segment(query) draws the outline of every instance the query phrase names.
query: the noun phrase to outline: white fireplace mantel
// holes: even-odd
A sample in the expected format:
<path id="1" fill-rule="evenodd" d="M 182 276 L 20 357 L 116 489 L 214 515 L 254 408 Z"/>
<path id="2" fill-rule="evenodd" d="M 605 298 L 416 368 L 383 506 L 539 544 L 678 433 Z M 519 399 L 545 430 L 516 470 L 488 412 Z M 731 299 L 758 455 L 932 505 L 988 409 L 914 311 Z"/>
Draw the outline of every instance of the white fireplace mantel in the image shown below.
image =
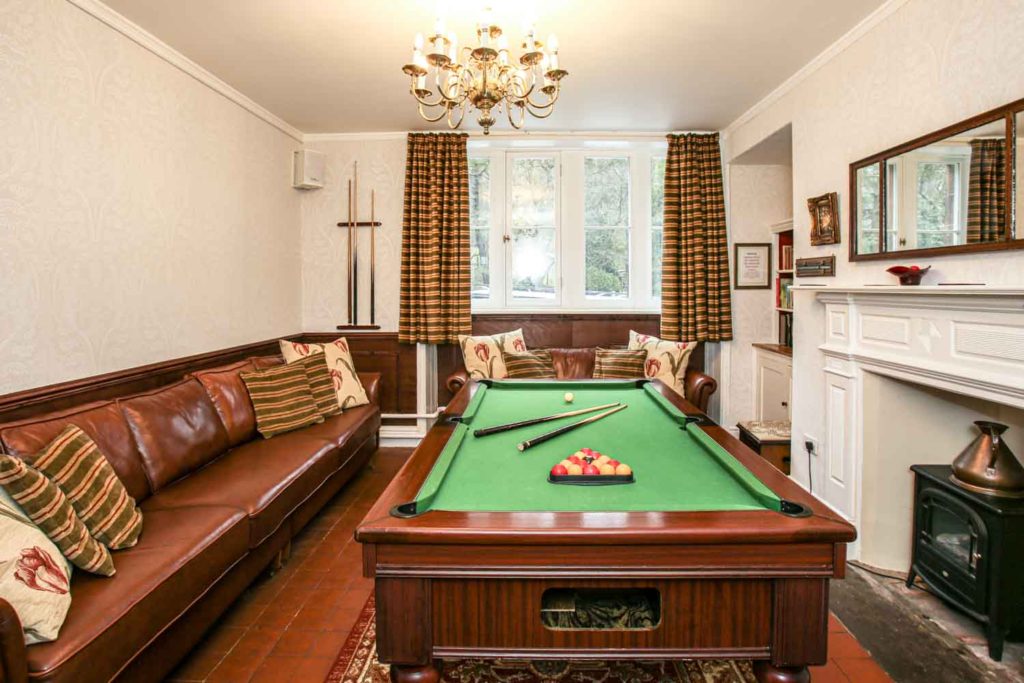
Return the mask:
<path id="1" fill-rule="evenodd" d="M 817 291 L 817 300 L 825 306 L 825 342 L 819 348 L 826 355 L 825 371 L 852 377 L 858 369 L 1024 409 L 1024 288 L 999 288 L 978 286 L 860 287 L 804 287 L 800 291 Z"/>

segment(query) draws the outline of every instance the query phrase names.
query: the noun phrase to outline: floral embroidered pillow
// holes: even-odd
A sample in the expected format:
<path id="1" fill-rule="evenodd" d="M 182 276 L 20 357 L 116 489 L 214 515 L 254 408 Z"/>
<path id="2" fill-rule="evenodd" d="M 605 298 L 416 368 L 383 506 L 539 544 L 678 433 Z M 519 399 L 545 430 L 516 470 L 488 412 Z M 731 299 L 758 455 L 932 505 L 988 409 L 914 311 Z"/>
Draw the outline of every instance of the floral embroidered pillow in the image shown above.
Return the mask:
<path id="1" fill-rule="evenodd" d="M 633 350 L 643 349 L 648 353 L 644 368 L 646 377 L 660 380 L 670 387 L 680 395 L 685 397 L 685 376 L 690 356 L 697 342 L 674 342 L 660 339 L 653 336 L 641 334 L 630 330 L 628 349 Z"/>
<path id="2" fill-rule="evenodd" d="M 503 379 L 509 377 L 502 353 L 522 353 L 527 351 L 521 328 L 505 333 L 487 336 L 477 336 L 459 335 L 459 342 L 463 353 L 465 366 L 470 378 L 475 379 Z"/>
<path id="3" fill-rule="evenodd" d="M 344 410 L 369 403 L 369 399 L 358 377 L 346 338 L 343 337 L 322 346 L 337 397 L 339 406 Z"/>
<path id="4" fill-rule="evenodd" d="M 4 491 L 0 488 L 0 593 L 13 607 L 21 622 L 26 644 L 52 641 L 56 639 L 71 604 L 70 582 L 71 566 L 64 558 L 61 552 Z"/>
<path id="5" fill-rule="evenodd" d="M 280 349 L 286 363 L 290 364 L 304 358 L 315 354 L 324 352 L 325 344 L 294 342 L 282 339 L 279 342 Z"/>

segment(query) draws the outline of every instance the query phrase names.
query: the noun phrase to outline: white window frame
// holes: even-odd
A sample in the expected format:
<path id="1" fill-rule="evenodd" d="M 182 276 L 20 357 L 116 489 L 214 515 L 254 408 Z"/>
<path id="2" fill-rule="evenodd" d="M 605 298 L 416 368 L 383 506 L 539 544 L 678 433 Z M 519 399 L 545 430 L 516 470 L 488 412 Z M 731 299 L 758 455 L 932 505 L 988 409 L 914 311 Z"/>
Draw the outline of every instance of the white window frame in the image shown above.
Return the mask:
<path id="1" fill-rule="evenodd" d="M 651 159 L 666 156 L 667 146 L 663 138 L 646 138 L 633 141 L 574 138 L 509 137 L 487 140 L 470 139 L 470 158 L 488 158 L 491 162 L 491 234 L 488 243 L 490 251 L 490 299 L 472 299 L 472 311 L 477 312 L 515 311 L 520 312 L 660 312 L 660 298 L 653 295 L 651 196 Z M 554 300 L 516 300 L 511 297 L 511 243 L 506 243 L 504 237 L 511 234 L 510 180 L 506 171 L 510 158 L 554 156 L 558 159 L 556 222 L 556 268 L 558 289 Z M 630 159 L 630 230 L 629 296 L 621 299 L 587 298 L 585 293 L 584 162 L 585 157 L 624 157 Z"/>

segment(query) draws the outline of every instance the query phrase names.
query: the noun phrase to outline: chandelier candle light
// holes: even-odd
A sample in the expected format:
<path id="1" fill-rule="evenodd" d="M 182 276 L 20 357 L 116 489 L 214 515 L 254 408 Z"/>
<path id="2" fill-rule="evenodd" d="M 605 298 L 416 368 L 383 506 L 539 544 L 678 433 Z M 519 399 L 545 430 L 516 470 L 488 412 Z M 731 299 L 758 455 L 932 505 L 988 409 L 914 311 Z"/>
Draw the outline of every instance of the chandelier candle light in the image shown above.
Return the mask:
<path id="1" fill-rule="evenodd" d="M 559 95 L 561 80 L 569 73 L 559 67 L 558 45 L 556 37 L 551 34 L 546 45 L 537 39 L 532 25 L 526 32 L 518 65 L 512 65 L 507 40 L 500 27 L 492 22 L 489 7 L 476 30 L 477 43 L 475 47 L 463 46 L 460 51 L 455 33 L 445 34 L 444 21 L 438 18 L 425 55 L 423 34 L 416 34 L 411 63 L 404 66 L 403 71 L 411 77 L 411 92 L 417 102 L 420 115 L 430 123 L 446 118 L 451 129 L 459 128 L 469 105 L 479 110 L 478 122 L 487 134 L 496 121 L 495 115 L 504 108 L 510 125 L 517 130 L 523 128 L 527 113 L 537 118 L 548 118 Z M 436 90 L 436 94 L 428 87 L 428 83 Z"/>

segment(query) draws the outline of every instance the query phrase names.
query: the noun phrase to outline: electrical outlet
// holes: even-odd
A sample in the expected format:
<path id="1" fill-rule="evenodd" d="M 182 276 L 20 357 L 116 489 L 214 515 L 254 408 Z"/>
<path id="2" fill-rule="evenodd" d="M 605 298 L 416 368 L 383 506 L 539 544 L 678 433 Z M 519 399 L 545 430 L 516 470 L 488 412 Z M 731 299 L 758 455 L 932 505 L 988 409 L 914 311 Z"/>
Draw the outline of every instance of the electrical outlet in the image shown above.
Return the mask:
<path id="1" fill-rule="evenodd" d="M 805 452 L 809 452 L 815 456 L 820 456 L 820 451 L 818 441 L 815 437 L 805 434 L 803 437 L 803 443 Z"/>

